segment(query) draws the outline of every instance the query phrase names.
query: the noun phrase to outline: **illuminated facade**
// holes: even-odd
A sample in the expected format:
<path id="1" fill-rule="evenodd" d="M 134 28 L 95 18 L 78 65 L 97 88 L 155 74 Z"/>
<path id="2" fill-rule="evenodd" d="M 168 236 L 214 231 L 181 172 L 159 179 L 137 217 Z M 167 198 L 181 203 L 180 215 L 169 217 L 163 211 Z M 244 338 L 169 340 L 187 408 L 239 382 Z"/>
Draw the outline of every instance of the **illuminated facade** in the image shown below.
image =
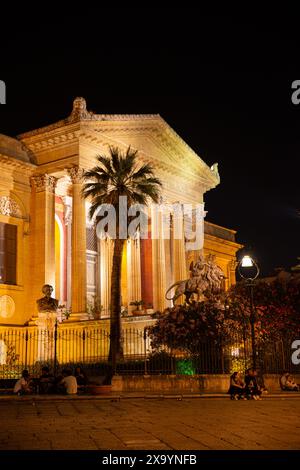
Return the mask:
<path id="1" fill-rule="evenodd" d="M 99 115 L 86 111 L 85 99 L 79 98 L 74 101 L 72 113 L 69 117 L 54 124 L 20 135 L 17 140 L 0 134 L 0 324 L 23 325 L 36 315 L 36 299 L 41 298 L 41 287 L 46 283 L 55 287 L 54 296 L 62 303 L 71 308 L 72 313 L 69 321 L 77 322 L 90 319 L 88 313 L 94 302 L 102 306 L 99 316 L 104 318 L 109 316 L 110 296 L 110 275 L 112 264 L 112 242 L 97 239 L 95 229 L 87 217 L 88 203 L 81 198 L 82 172 L 94 166 L 96 154 L 107 153 L 108 146 L 112 145 L 124 150 L 129 146 L 138 150 L 141 163 L 150 162 L 162 183 L 162 201 L 169 203 L 177 202 L 194 204 L 203 203 L 204 193 L 219 184 L 219 176 L 216 166 L 209 168 L 205 163 L 167 124 L 159 115 Z M 178 280 L 188 278 L 190 262 L 198 256 L 198 252 L 185 250 L 185 240 L 173 240 L 171 235 L 170 239 L 128 241 L 125 245 L 122 268 L 122 304 L 130 316 L 135 307 L 130 302 L 143 300 L 148 312 L 166 307 L 165 292 L 168 286 Z M 235 267 L 236 253 L 240 246 L 234 241 L 236 232 L 205 222 L 204 231 L 204 253 L 214 253 L 226 277 L 226 289 L 235 281 Z M 151 235 L 151 220 L 148 227 Z"/>

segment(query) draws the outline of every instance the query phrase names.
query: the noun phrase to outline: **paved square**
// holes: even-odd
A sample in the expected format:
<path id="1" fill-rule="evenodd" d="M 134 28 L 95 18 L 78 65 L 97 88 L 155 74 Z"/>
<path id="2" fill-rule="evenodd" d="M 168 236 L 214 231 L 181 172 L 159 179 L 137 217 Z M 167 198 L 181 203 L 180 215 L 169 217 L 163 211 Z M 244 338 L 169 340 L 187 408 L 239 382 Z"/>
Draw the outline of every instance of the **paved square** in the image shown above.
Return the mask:
<path id="1" fill-rule="evenodd" d="M 300 450 L 300 399 L 270 399 L 259 402 L 251 401 L 231 401 L 227 399 L 184 399 L 180 401 L 173 399 L 122 399 L 118 401 L 90 399 L 82 400 L 24 401 L 20 400 L 0 401 L 0 450 L 61 449 L 95 450 L 100 449 L 126 449 L 130 450 L 145 449 L 207 450 L 212 449 L 232 450 L 251 449 L 261 450 L 272 449 Z"/>

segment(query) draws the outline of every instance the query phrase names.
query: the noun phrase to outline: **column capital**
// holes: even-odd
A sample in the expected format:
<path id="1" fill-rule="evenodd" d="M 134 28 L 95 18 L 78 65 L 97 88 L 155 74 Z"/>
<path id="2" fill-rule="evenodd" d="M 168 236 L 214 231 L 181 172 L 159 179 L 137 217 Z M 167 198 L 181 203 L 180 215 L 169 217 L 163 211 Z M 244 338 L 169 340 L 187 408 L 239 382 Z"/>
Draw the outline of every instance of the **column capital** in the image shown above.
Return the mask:
<path id="1" fill-rule="evenodd" d="M 83 179 L 84 169 L 77 165 L 70 168 L 68 168 L 67 171 L 70 177 L 73 184 L 79 184 L 83 182 Z"/>
<path id="2" fill-rule="evenodd" d="M 40 175 L 36 175 L 31 177 L 30 182 L 31 180 L 31 185 L 35 190 L 37 192 L 41 192 L 46 191 L 51 193 L 55 193 L 56 183 L 57 185 L 57 180 L 58 179 L 53 176 L 47 174 L 44 174 Z"/>

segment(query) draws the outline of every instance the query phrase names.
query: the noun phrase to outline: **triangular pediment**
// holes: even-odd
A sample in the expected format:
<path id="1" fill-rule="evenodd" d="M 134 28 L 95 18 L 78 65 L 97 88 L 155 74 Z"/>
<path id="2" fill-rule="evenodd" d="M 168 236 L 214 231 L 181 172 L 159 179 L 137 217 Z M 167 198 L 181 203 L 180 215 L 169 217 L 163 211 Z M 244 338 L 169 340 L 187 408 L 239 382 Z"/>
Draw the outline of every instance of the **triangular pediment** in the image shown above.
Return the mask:
<path id="1" fill-rule="evenodd" d="M 43 164 L 47 163 L 47 154 L 49 154 L 49 161 L 53 162 L 53 158 L 57 154 L 62 164 L 64 151 L 67 159 L 78 147 L 79 164 L 89 165 L 89 161 L 94 159 L 95 155 L 103 151 L 110 145 L 115 145 L 124 149 L 129 146 L 138 151 L 143 161 L 150 161 L 154 166 L 171 175 L 183 173 L 187 179 L 191 179 L 195 182 L 199 181 L 207 190 L 216 186 L 219 182 L 217 167 L 210 168 L 204 161 L 164 120 L 159 114 L 130 115 L 101 115 L 92 113 L 86 110 L 86 104 L 84 98 L 79 98 L 74 101 L 72 114 L 67 118 L 51 125 L 20 135 L 19 139 L 25 142 L 28 147 L 37 155 L 37 162 Z"/>

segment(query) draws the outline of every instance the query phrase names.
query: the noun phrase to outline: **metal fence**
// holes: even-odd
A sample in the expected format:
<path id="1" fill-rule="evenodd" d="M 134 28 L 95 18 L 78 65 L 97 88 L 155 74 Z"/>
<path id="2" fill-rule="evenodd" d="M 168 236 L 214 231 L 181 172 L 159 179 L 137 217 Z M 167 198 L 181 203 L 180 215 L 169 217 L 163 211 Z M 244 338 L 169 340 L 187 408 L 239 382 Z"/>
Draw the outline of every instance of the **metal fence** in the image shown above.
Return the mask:
<path id="1" fill-rule="evenodd" d="M 14 378 L 19 377 L 23 369 L 28 369 L 33 376 L 39 376 L 42 366 L 47 365 L 57 374 L 63 367 L 81 365 L 92 375 L 105 375 L 109 370 L 109 355 L 110 337 L 108 332 L 100 327 L 78 328 L 57 325 L 53 330 L 42 330 L 38 328 L 12 328 L 0 330 L 0 378 Z M 152 349 L 147 329 L 143 330 L 128 328 L 122 331 L 122 358 L 118 363 L 117 370 L 119 374 L 183 374 L 187 375 L 232 373 L 234 371 L 242 371 L 251 366 L 251 341 L 249 336 L 242 336 L 236 335 L 227 340 L 222 344 L 217 344 L 209 338 L 205 338 L 193 349 L 193 353 L 170 347 L 163 347 L 159 350 Z M 285 370 L 295 373 L 300 373 L 300 366 L 294 365 L 291 360 L 292 352 L 291 346 L 293 339 L 285 338 L 279 341 L 265 345 L 258 350 L 257 364 L 263 373 L 281 373 Z"/>

